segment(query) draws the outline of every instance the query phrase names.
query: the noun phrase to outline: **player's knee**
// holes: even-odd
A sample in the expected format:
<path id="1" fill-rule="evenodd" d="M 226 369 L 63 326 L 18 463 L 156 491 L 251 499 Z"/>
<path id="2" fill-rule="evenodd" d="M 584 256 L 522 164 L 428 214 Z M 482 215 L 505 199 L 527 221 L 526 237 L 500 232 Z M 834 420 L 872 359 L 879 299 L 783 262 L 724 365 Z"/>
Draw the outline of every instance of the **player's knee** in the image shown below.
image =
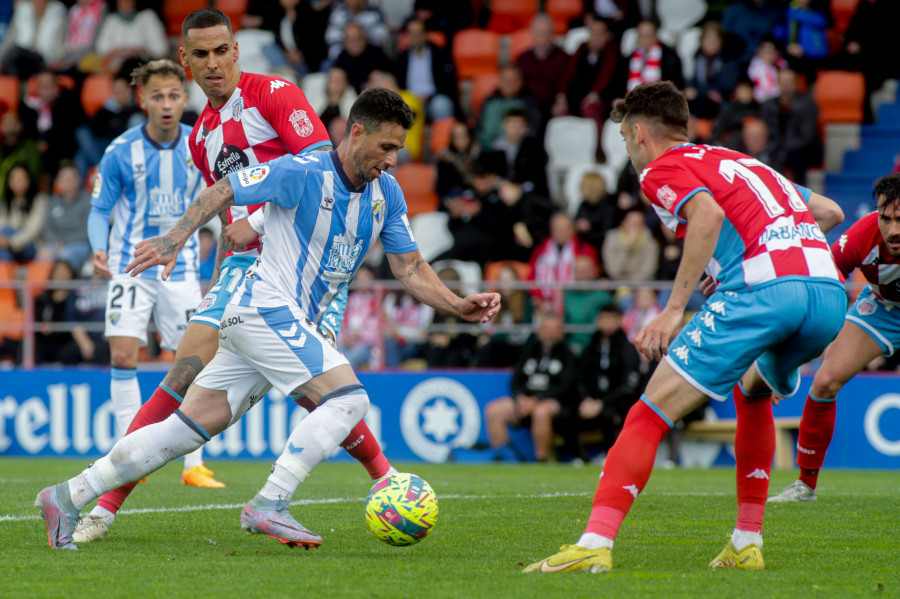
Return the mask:
<path id="1" fill-rule="evenodd" d="M 488 422 L 507 421 L 511 419 L 513 414 L 512 403 L 508 398 L 497 398 L 487 403 L 484 409 L 485 419 Z"/>
<path id="2" fill-rule="evenodd" d="M 834 399 L 842 388 L 846 381 L 841 380 L 826 371 L 820 370 L 816 375 L 810 389 L 810 394 L 819 399 Z"/>
<path id="3" fill-rule="evenodd" d="M 126 369 L 134 369 L 137 367 L 138 357 L 137 353 L 127 348 L 116 347 L 111 349 L 110 354 L 110 363 L 113 368 Z"/>

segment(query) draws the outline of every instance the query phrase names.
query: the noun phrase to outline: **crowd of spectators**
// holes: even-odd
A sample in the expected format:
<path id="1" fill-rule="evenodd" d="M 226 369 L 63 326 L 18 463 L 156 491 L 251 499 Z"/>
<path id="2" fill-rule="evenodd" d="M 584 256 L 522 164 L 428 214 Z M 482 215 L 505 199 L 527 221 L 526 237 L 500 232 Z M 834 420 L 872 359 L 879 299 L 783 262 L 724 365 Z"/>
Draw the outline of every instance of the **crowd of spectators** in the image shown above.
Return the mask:
<path id="1" fill-rule="evenodd" d="M 401 292 L 382 297 L 363 287 L 351 291 L 343 346 L 356 365 L 397 366 L 413 360 L 432 366 L 513 366 L 525 340 L 547 316 L 563 317 L 568 347 L 577 355 L 588 344 L 595 315 L 607 305 L 619 311 L 650 310 L 661 301 L 640 283 L 672 279 L 680 254 L 680 242 L 666 233 L 637 190 L 636 175 L 627 162 L 613 173 L 585 172 L 571 198 L 547 175 L 544 136 L 549 120 L 563 116 L 585 117 L 595 123 L 600 141 L 613 101 L 641 82 L 668 79 L 684 90 L 694 121 L 695 141 L 725 145 L 753 155 L 801 184 L 821 162 L 823 147 L 812 90 L 821 68 L 863 71 L 869 93 L 900 70 L 890 60 L 888 29 L 900 14 L 893 0 L 862 0 L 847 29 L 838 32 L 829 0 L 748 0 L 708 3 L 708 12 L 698 23 L 696 52 L 686 55 L 671 32 L 660 27 L 653 0 L 584 0 L 582 13 L 564 17 L 540 12 L 522 23 L 531 41 L 513 56 L 507 30 L 494 72 L 494 89 L 477 98 L 475 82 L 460 77 L 453 44 L 460 30 L 492 28 L 491 0 L 447 2 L 438 0 L 282 0 L 247 4 L 245 13 L 231 15 L 243 54 L 255 57 L 254 67 L 299 83 L 336 142 L 343 135 L 350 106 L 361 89 L 373 85 L 397 88 L 418 116 L 401 159 L 434 165 L 437 211 L 445 212 L 452 246 L 435 257 L 439 262 L 469 264 L 504 295 L 504 312 L 488 335 L 439 319 Z M 93 170 L 108 142 L 144 119 L 130 84 L 130 70 L 143 60 L 176 55 L 179 42 L 164 0 L 20 0 L 0 11 L 0 72 L 21 82 L 19 102 L 0 102 L 0 258 L 21 266 L 34 259 L 68 263 L 75 278 L 88 273 L 85 218 Z M 111 93 L 98 111 L 80 103 L 86 79 L 99 74 L 109 78 Z M 438 122 L 453 119 L 446 145 L 435 147 L 430 137 Z M 600 291 L 588 284 L 597 280 L 628 281 L 631 285 Z M 384 323 L 385 343 L 372 338 L 372 318 Z M 442 276 L 465 278 L 466 269 L 448 266 Z M 383 278 L 384 264 L 370 264 L 372 277 Z M 606 162 L 601 142 L 596 144 L 596 164 Z M 208 239 L 206 263 L 215 240 Z M 430 322 L 437 333 L 422 332 Z M 398 16 L 397 5 L 410 8 Z"/>

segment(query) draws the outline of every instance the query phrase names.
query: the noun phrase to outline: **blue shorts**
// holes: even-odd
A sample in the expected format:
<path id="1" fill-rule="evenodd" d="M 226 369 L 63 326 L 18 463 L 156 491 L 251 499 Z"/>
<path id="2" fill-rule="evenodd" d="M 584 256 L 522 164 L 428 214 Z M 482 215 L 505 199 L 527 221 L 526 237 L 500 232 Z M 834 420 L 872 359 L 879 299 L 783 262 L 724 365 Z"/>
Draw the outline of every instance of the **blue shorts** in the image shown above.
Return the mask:
<path id="1" fill-rule="evenodd" d="M 749 292 L 715 292 L 671 343 L 666 360 L 687 382 L 711 398 L 724 400 L 744 373 L 755 363 L 762 378 L 774 392 L 783 397 L 791 397 L 800 385 L 798 368 L 820 354 L 839 332 L 846 312 L 847 296 L 843 286 L 834 283 L 793 279 L 786 279 Z"/>
<path id="2" fill-rule="evenodd" d="M 220 269 L 219 277 L 203 298 L 196 311 L 191 318 L 189 322 L 198 322 L 219 329 L 224 312 L 226 306 L 244 278 L 247 269 L 256 262 L 257 256 L 237 255 L 232 255 L 225 258 Z"/>
<path id="3" fill-rule="evenodd" d="M 854 305 L 847 311 L 846 320 L 857 325 L 873 338 L 881 347 L 884 355 L 889 356 L 893 354 L 900 343 L 900 307 L 894 306 L 888 306 L 872 292 L 870 287 L 866 286 L 859 295 Z M 893 312 L 896 308 L 897 312 Z"/>

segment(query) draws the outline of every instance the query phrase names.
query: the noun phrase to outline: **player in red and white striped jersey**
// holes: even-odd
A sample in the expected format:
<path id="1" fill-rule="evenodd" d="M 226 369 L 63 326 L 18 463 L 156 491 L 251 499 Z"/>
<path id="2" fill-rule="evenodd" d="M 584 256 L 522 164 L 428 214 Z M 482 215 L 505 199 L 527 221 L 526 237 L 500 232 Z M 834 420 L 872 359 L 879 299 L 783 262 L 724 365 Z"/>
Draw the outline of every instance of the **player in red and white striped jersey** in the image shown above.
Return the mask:
<path id="1" fill-rule="evenodd" d="M 846 278 L 858 267 L 868 283 L 848 311 L 841 331 L 826 351 L 822 365 L 816 373 L 804 406 L 798 441 L 797 463 L 800 469 L 800 477 L 779 494 L 769 498 L 770 502 L 815 501 L 818 475 L 834 432 L 836 417 L 836 395 L 846 383 L 878 356 L 891 356 L 900 344 L 900 230 L 900 174 L 891 174 L 877 180 L 874 185 L 877 210 L 864 216 L 831 246 L 836 263 Z"/>
<path id="2" fill-rule="evenodd" d="M 822 232 L 844 220 L 835 202 L 796 185 L 753 158 L 727 149 L 690 144 L 687 132 L 689 113 L 686 100 L 670 81 L 637 85 L 613 109 L 613 120 L 619 122 L 629 157 L 640 176 L 642 189 L 664 221 L 684 242 L 684 250 L 670 297 L 663 311 L 639 332 L 634 343 L 647 358 L 660 360 L 641 398 L 628 413 L 622 431 L 607 457 L 584 533 L 575 544 L 525 568 L 525 572 L 605 572 L 612 568 L 611 550 L 621 524 L 651 474 L 658 446 L 675 422 L 710 398 L 724 400 L 733 389 L 737 418 L 735 445 L 738 511 L 730 543 L 710 562 L 710 567 L 763 568 L 762 527 L 775 441 L 771 396 L 791 397 L 800 385 L 798 367 L 820 354 L 839 332 L 846 309 L 846 292 Z M 685 308 L 704 270 L 718 286 L 701 309 L 682 329 Z"/>

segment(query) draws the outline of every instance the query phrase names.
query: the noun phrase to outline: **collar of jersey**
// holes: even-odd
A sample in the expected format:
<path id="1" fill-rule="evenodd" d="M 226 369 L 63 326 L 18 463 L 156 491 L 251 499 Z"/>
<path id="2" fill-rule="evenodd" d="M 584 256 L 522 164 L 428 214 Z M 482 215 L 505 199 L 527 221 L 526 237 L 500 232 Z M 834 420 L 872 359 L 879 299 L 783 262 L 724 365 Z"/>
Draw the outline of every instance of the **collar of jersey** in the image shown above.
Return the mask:
<path id="1" fill-rule="evenodd" d="M 350 192 L 357 193 L 361 193 L 366 189 L 366 184 L 359 188 L 355 187 L 347 176 L 338 155 L 337 150 L 331 150 L 329 154 L 336 168 L 337 173 L 338 173 L 343 184 Z"/>
<path id="2" fill-rule="evenodd" d="M 178 144 L 181 138 L 180 123 L 179 126 L 179 131 L 176 139 L 167 146 L 163 145 L 151 138 L 147 130 L 147 123 L 141 126 L 141 131 L 144 137 L 152 146 L 158 150 L 170 150 L 175 148 Z"/>

